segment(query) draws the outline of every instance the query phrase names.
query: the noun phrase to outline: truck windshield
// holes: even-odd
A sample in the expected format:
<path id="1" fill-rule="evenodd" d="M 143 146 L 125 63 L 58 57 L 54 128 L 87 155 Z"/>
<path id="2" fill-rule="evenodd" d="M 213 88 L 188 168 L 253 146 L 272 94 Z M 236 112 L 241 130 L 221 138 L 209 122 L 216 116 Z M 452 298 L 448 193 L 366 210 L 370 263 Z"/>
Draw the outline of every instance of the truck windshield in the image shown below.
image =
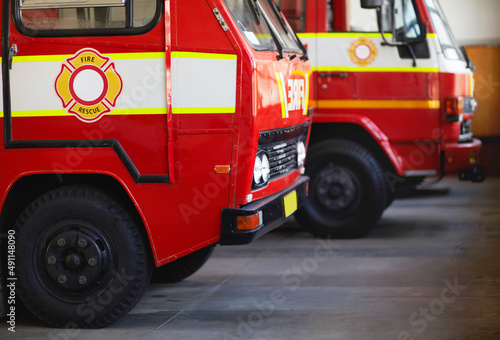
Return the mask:
<path id="1" fill-rule="evenodd" d="M 284 51 L 288 52 L 301 53 L 301 49 L 295 39 L 293 34 L 282 19 L 280 14 L 276 11 L 274 6 L 270 2 L 270 0 L 224 0 L 238 26 L 248 42 L 257 50 L 278 50 L 277 42 L 279 43 Z M 273 30 L 278 41 L 274 39 L 271 30 Z"/>
<path id="2" fill-rule="evenodd" d="M 437 0 L 425 0 L 427 6 L 430 14 L 431 20 L 437 35 L 444 55 L 447 59 L 456 60 L 460 60 L 465 61 L 465 58 L 458 46 L 455 40 L 451 30 L 448 24 L 441 8 Z"/>

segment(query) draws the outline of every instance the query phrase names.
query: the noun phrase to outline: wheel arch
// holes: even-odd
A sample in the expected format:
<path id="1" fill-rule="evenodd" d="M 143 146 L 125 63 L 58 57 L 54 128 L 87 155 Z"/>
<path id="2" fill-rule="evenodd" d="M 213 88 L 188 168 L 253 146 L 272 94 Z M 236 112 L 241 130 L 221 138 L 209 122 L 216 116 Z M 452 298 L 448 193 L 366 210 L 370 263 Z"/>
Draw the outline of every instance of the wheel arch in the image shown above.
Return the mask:
<path id="1" fill-rule="evenodd" d="M 151 258 L 153 259 L 153 249 L 151 245 L 151 239 L 145 223 L 137 207 L 129 194 L 122 184 L 115 178 L 111 176 L 102 174 L 36 174 L 32 175 L 28 175 L 18 178 L 9 189 L 0 214 L 0 233 L 5 234 L 9 230 L 14 228 L 16 221 L 26 207 L 38 197 L 51 190 L 61 187 L 72 185 L 87 185 L 95 187 L 101 190 L 121 204 L 137 225 L 142 234 L 145 243 L 145 247 L 149 249 Z"/>
<path id="2" fill-rule="evenodd" d="M 388 137 L 371 122 L 364 120 L 359 121 L 331 122 L 317 122 L 312 124 L 310 139 L 309 144 L 311 146 L 322 141 L 330 139 L 343 139 L 358 143 L 372 153 L 379 162 L 384 171 L 389 171 L 400 176 L 403 174 L 403 167 L 398 153 L 394 150 L 390 144 Z"/>

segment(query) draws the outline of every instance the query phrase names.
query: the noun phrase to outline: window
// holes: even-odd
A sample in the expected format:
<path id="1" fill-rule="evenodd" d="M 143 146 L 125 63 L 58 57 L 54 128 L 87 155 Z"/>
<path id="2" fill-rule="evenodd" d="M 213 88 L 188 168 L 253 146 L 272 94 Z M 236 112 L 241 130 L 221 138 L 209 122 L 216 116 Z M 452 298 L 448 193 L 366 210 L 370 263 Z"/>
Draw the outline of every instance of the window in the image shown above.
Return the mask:
<path id="1" fill-rule="evenodd" d="M 85 1 L 77 0 L 16 0 L 15 5 L 17 25 L 23 33 L 32 36 L 50 36 L 59 35 L 63 36 L 80 35 L 92 35 L 105 34 L 113 29 L 116 35 L 120 33 L 115 29 L 127 29 L 122 34 L 142 33 L 157 23 L 160 13 L 162 0 L 89 0 Z"/>
<path id="2" fill-rule="evenodd" d="M 276 50 L 276 46 L 271 34 L 270 29 L 256 5 L 252 6 L 250 1 L 246 0 L 245 1 L 237 0 L 224 0 L 238 26 L 249 43 L 256 49 L 265 49 Z"/>
<path id="3" fill-rule="evenodd" d="M 270 22 L 272 26 L 276 31 L 285 51 L 294 52 L 302 52 L 297 42 L 294 34 L 287 28 L 284 20 L 282 19 L 281 14 L 276 11 L 276 8 L 271 5 L 268 0 L 261 0 L 260 2 L 264 11 Z"/>
<path id="4" fill-rule="evenodd" d="M 280 8 L 293 30 L 297 32 L 303 32 L 305 29 L 305 0 L 275 0 L 276 3 Z"/>
<path id="5" fill-rule="evenodd" d="M 279 42 L 284 51 L 293 52 L 302 52 L 296 41 L 294 36 L 286 26 L 279 13 L 277 13 L 273 5 L 267 0 L 224 0 L 238 26 L 248 42 L 257 50 L 278 50 L 277 45 Z M 273 37 L 271 30 L 274 30 L 276 41 Z"/>
<path id="6" fill-rule="evenodd" d="M 394 18 L 396 35 L 399 37 L 405 37 L 411 39 L 419 38 L 422 34 L 422 29 L 412 0 L 394 0 Z"/>
<path id="7" fill-rule="evenodd" d="M 348 3 L 349 23 L 350 31 L 355 32 L 379 32 L 377 17 L 377 11 L 373 9 L 365 9 L 361 8 L 361 4 L 360 0 L 349 0 Z"/>
<path id="8" fill-rule="evenodd" d="M 327 4 L 329 31 L 345 31 L 352 32 L 379 33 L 379 28 L 376 9 L 365 9 L 361 7 L 361 0 L 347 0 L 345 4 L 331 0 Z M 385 0 L 383 8 L 384 30 L 386 32 L 390 32 L 391 22 L 392 16 L 388 13 L 388 8 L 390 8 L 390 1 Z M 335 19 L 340 20 L 346 20 L 343 23 L 334 22 Z M 335 15 L 336 11 L 346 13 L 341 15 Z"/>
<path id="9" fill-rule="evenodd" d="M 430 15 L 433 26 L 440 43 L 444 55 L 447 59 L 456 60 L 460 60 L 464 61 L 465 58 L 458 46 L 455 40 L 451 30 L 444 16 L 443 12 L 436 0 L 426 0 L 426 2 Z"/>

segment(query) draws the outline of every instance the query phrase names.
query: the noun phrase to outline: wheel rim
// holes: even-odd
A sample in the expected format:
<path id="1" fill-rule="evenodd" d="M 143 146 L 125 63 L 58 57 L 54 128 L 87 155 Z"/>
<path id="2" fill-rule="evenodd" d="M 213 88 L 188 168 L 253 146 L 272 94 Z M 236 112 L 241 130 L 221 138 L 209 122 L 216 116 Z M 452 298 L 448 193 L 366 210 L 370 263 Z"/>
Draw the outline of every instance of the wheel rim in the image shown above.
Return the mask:
<path id="1" fill-rule="evenodd" d="M 332 212 L 338 213 L 353 210 L 356 208 L 360 200 L 360 185 L 358 180 L 351 170 L 347 168 L 330 164 L 321 170 L 314 178 L 314 196 L 321 206 Z"/>
<path id="2" fill-rule="evenodd" d="M 72 219 L 59 222 L 42 235 L 42 245 L 34 255 L 35 270 L 40 281 L 47 291 L 58 299 L 73 303 L 83 302 L 85 298 L 99 290 L 107 287 L 115 267 L 115 248 L 109 236 L 97 225 L 90 221 Z"/>

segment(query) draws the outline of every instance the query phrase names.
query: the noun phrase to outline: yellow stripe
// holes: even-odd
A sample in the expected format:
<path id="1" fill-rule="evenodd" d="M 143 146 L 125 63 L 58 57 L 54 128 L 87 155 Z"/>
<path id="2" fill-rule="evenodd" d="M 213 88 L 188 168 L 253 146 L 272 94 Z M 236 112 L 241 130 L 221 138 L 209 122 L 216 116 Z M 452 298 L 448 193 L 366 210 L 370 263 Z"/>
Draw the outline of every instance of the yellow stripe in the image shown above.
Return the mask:
<path id="1" fill-rule="evenodd" d="M 325 109 L 328 108 L 357 108 L 388 109 L 440 109 L 440 101 L 436 100 L 366 100 L 317 100 L 317 108 Z"/>
<path id="2" fill-rule="evenodd" d="M 359 37 L 376 38 L 382 38 L 382 35 L 379 33 L 350 32 L 330 32 L 328 33 L 299 33 L 297 34 L 299 38 L 355 38 Z M 435 33 L 428 33 L 427 38 L 433 39 L 438 37 Z M 385 33 L 385 38 L 393 38 L 393 35 L 390 33 Z"/>
<path id="3" fill-rule="evenodd" d="M 236 60 L 238 56 L 231 54 L 223 54 L 209 53 L 187 52 L 181 52 L 178 51 L 170 53 L 172 58 L 195 59 L 223 59 Z"/>
<path id="4" fill-rule="evenodd" d="M 316 66 L 311 69 L 317 72 L 407 72 L 430 73 L 439 73 L 439 68 L 427 67 L 370 67 L 372 66 L 364 67 L 347 67 L 325 66 Z"/>
<path id="5" fill-rule="evenodd" d="M 275 74 L 278 86 L 280 99 L 281 105 L 282 114 L 282 118 L 287 118 L 287 110 L 286 106 L 287 104 L 285 101 L 285 95 L 283 91 L 283 85 L 281 81 L 281 77 L 279 72 L 275 72 Z"/>
<path id="6" fill-rule="evenodd" d="M 165 59 L 166 57 L 166 53 L 164 52 L 147 52 L 145 53 L 115 53 L 105 54 L 103 55 L 109 57 L 114 60 L 127 59 Z"/>
<path id="7" fill-rule="evenodd" d="M 181 108 L 172 108 L 172 113 L 175 114 L 218 114 L 235 113 L 235 107 L 183 107 Z"/>
<path id="8" fill-rule="evenodd" d="M 376 38 L 382 38 L 381 34 L 379 33 L 356 32 L 332 32 L 330 33 L 299 33 L 298 36 L 300 38 L 355 38 L 359 37 Z M 387 33 L 384 35 L 388 38 L 393 38 L 392 34 Z"/>
<path id="9" fill-rule="evenodd" d="M 71 55 L 46 55 L 42 56 L 15 56 L 13 59 L 13 63 L 32 62 L 46 62 L 63 61 L 67 58 L 73 56 Z"/>
<path id="10" fill-rule="evenodd" d="M 475 81 L 473 73 L 469 74 L 469 81 L 470 93 L 470 97 L 474 97 L 475 87 Z"/>
<path id="11" fill-rule="evenodd" d="M 64 110 L 40 110 L 36 111 L 12 111 L 12 117 L 52 117 L 71 116 L 72 114 L 68 113 Z M 147 109 L 115 109 L 111 112 L 104 115 L 163 115 L 167 114 L 167 108 L 149 108 Z M 3 111 L 2 114 L 3 117 Z"/>
<path id="12" fill-rule="evenodd" d="M 119 53 L 103 54 L 104 56 L 109 57 L 114 60 L 135 59 L 165 59 L 166 53 L 164 52 L 148 52 L 144 53 Z M 75 55 L 38 55 L 36 56 L 16 56 L 12 59 L 14 63 L 29 62 L 52 62 L 57 61 L 61 62 L 70 57 Z"/>

